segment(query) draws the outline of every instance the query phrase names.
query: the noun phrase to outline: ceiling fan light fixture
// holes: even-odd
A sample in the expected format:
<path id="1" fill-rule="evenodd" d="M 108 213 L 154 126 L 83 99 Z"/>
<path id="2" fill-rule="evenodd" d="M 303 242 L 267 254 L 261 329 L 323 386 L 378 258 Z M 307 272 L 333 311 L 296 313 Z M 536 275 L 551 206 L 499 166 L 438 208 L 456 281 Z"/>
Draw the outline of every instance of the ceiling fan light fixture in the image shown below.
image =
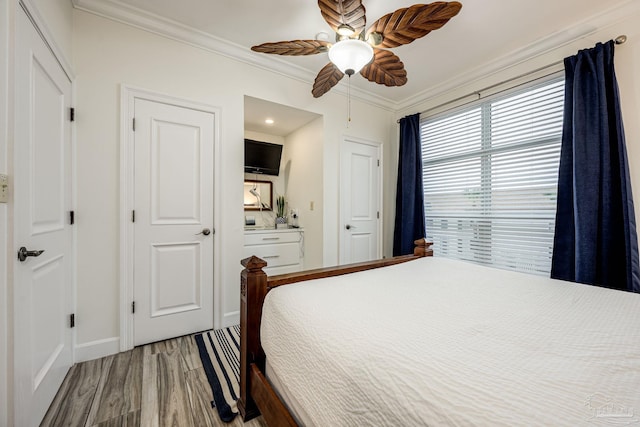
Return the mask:
<path id="1" fill-rule="evenodd" d="M 347 24 L 341 24 L 341 25 L 337 27 L 337 33 L 341 36 L 345 36 L 349 37 L 355 34 L 355 29 L 351 26 Z"/>
<path id="2" fill-rule="evenodd" d="M 383 35 L 380 33 L 376 31 L 370 33 L 367 37 L 367 41 L 373 46 L 377 46 L 381 44 L 384 39 Z"/>
<path id="3" fill-rule="evenodd" d="M 341 71 L 349 76 L 360 71 L 366 65 L 372 60 L 374 54 L 373 49 L 368 43 L 359 40 L 351 39 L 336 42 L 330 49 L 328 54 L 331 62 Z"/>
<path id="4" fill-rule="evenodd" d="M 250 47 L 253 52 L 292 56 L 315 55 L 328 51 L 330 62 L 323 67 L 315 78 L 311 92 L 315 98 L 322 96 L 339 83 L 346 73 L 349 77 L 358 72 L 368 81 L 387 86 L 401 86 L 407 83 L 407 73 L 400 58 L 387 49 L 408 44 L 442 27 L 461 10 L 462 4 L 458 1 L 438 1 L 428 4 L 417 4 L 407 7 L 402 7 L 385 15 L 367 26 L 366 11 L 362 0 L 318 0 L 318 4 L 322 16 L 331 29 L 335 30 L 335 44 L 330 43 L 328 33 L 318 33 L 315 40 L 296 40 L 265 43 Z"/>
<path id="5" fill-rule="evenodd" d="M 315 40 L 328 42 L 330 38 L 329 39 L 329 34 L 326 32 L 323 31 L 316 34 Z"/>

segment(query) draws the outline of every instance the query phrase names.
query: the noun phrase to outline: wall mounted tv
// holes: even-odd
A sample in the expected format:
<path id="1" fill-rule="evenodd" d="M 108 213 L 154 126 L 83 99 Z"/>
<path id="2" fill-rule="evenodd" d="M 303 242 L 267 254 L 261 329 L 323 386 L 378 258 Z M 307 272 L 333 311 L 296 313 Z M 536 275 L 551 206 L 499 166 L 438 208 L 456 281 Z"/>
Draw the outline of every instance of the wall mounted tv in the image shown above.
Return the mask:
<path id="1" fill-rule="evenodd" d="M 245 139 L 245 165 L 244 169 L 245 173 L 252 173 L 279 176 L 282 149 L 282 145 Z"/>

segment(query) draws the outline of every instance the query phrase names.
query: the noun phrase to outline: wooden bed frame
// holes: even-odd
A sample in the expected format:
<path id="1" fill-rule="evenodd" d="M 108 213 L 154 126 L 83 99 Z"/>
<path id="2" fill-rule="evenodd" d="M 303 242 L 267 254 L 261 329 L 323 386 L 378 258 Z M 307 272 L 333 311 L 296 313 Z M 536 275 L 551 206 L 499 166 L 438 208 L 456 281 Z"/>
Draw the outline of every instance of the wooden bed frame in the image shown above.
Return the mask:
<path id="1" fill-rule="evenodd" d="M 262 414 L 269 427 L 286 426 L 297 426 L 293 417 L 270 385 L 264 374 L 266 357 L 260 342 L 260 328 L 262 308 L 267 292 L 276 287 L 313 279 L 330 277 L 402 263 L 427 256 L 432 256 L 433 252 L 429 247 L 433 244 L 423 239 L 415 241 L 414 254 L 361 263 L 305 271 L 268 277 L 262 269 L 268 265 L 265 261 L 254 256 L 244 259 L 241 263 L 245 267 L 241 274 L 240 353 L 240 395 L 237 405 L 243 420 L 247 421 Z"/>

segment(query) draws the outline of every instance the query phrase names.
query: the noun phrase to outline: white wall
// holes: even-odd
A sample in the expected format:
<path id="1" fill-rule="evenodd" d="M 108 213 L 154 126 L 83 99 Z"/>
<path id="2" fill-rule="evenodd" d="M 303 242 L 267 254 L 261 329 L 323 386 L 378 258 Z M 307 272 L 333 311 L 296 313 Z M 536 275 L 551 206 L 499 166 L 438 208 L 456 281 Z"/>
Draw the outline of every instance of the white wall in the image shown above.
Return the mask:
<path id="1" fill-rule="evenodd" d="M 297 208 L 299 215 L 299 225 L 304 228 L 305 244 L 305 254 L 304 265 L 305 269 L 319 268 L 323 266 L 323 220 L 322 201 L 324 196 L 323 187 L 323 172 L 337 175 L 337 169 L 329 170 L 324 169 L 323 158 L 323 118 L 318 118 L 295 131 L 286 137 L 285 150 L 283 154 L 283 161 L 285 165 L 289 164 L 288 171 L 287 196 L 289 209 Z M 313 201 L 314 207 L 312 211 L 310 206 Z"/>
<path id="2" fill-rule="evenodd" d="M 77 343 L 84 346 L 118 337 L 119 299 L 118 269 L 119 155 L 119 90 L 122 83 L 216 106 L 221 109 L 221 174 L 224 180 L 221 186 L 221 228 L 216 235 L 224 249 L 218 274 L 222 300 L 216 302 L 217 319 L 216 326 L 237 322 L 239 306 L 239 280 L 243 225 L 243 118 L 244 96 L 248 95 L 324 115 L 323 144 L 324 171 L 337 169 L 339 145 L 346 123 L 346 100 L 343 96 L 330 93 L 317 100 L 310 95 L 311 82 L 301 82 L 218 55 L 77 10 L 74 14 L 73 50 L 76 79 L 78 190 L 78 272 Z M 324 203 L 316 205 L 324 215 L 324 262 L 335 263 L 337 250 L 338 179 L 331 173 L 324 173 Z M 352 124 L 348 134 L 383 141 L 387 139 L 393 118 L 389 112 L 354 101 Z"/>
<path id="3" fill-rule="evenodd" d="M 626 34 L 630 37 L 624 45 L 616 46 L 614 62 L 619 86 L 623 119 L 625 127 L 626 143 L 629 160 L 631 178 L 634 200 L 636 219 L 636 224 L 640 224 L 640 119 L 640 83 L 637 78 L 640 74 L 640 29 L 638 23 L 640 19 L 640 12 L 626 20 L 623 24 L 615 26 L 610 36 L 615 36 L 616 30 Z"/>
<path id="4" fill-rule="evenodd" d="M 8 382 L 11 377 L 9 367 L 9 349 L 12 342 L 9 337 L 10 333 L 12 311 L 9 304 L 9 284 L 11 280 L 8 269 L 8 249 L 9 241 L 8 234 L 10 229 L 8 225 L 8 204 L 0 204 L 0 426 L 9 426 L 9 409 L 12 402 L 9 403 Z M 9 27 L 13 24 L 9 17 L 13 15 L 12 6 L 13 2 L 6 0 L 0 0 L 0 173 L 8 174 L 8 170 L 9 106 L 9 57 L 10 53 L 9 44 Z"/>
<path id="5" fill-rule="evenodd" d="M 72 20 L 72 11 L 73 9 L 71 0 L 26 0 L 34 6 L 35 13 L 39 15 L 43 20 L 45 24 L 41 30 L 42 30 L 55 41 L 58 55 L 62 55 L 62 59 L 71 63 L 72 59 L 72 39 L 73 35 Z"/>
<path id="6" fill-rule="evenodd" d="M 552 64 L 556 64 L 555 68 L 561 70 L 563 58 L 574 55 L 581 49 L 591 48 L 598 42 L 604 42 L 625 33 L 628 37 L 626 44 L 615 46 L 615 67 L 621 95 L 621 100 L 634 199 L 636 218 L 636 223 L 640 225 L 640 120 L 640 84 L 637 79 L 640 74 L 640 14 L 639 2 L 629 2 L 626 10 L 618 10 L 610 22 L 588 35 L 572 40 L 561 46 L 548 49 L 544 53 L 489 75 L 484 70 L 480 70 L 475 78 L 469 77 L 471 82 L 425 100 L 416 105 L 398 112 L 397 118 L 418 112 L 422 112 L 467 95 L 472 94 L 467 100 L 477 99 L 475 92 L 503 81 L 514 78 Z M 398 131 L 396 127 L 393 144 L 396 155 L 395 164 L 397 164 Z M 462 100 L 453 105 L 459 105 L 467 101 Z M 395 185 L 392 196 L 395 201 Z M 387 224 L 393 224 L 393 217 Z M 574 34 L 581 34 L 578 30 Z M 503 62 L 506 58 L 499 58 Z"/>
<path id="7" fill-rule="evenodd" d="M 325 112 L 324 131 L 323 180 L 324 178 L 322 203 L 323 221 L 323 266 L 338 265 L 339 257 L 339 214 L 338 210 L 340 193 L 339 172 L 340 146 L 345 136 L 360 138 L 366 140 L 383 142 L 385 156 L 391 151 L 392 135 L 392 130 L 395 125 L 395 121 L 391 114 L 378 109 L 372 110 L 359 105 L 352 100 L 351 121 L 347 128 L 347 110 L 346 99 L 341 98 L 331 115 Z M 384 162 L 383 177 L 389 176 L 389 171 L 398 166 Z M 331 123 L 343 124 L 341 128 L 332 126 Z M 392 251 L 383 246 L 383 254 Z M 374 114 L 370 114 L 371 110 Z"/>

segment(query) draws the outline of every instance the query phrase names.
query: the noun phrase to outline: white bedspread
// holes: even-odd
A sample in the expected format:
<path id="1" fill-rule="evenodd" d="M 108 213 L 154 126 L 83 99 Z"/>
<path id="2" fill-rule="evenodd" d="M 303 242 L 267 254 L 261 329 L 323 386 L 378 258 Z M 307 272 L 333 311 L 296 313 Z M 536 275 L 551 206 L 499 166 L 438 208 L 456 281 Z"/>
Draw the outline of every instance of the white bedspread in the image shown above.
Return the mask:
<path id="1" fill-rule="evenodd" d="M 395 266 L 350 275 L 279 287 L 268 294 L 263 310 L 261 334 L 269 365 L 279 384 L 278 389 L 299 422 L 308 426 L 415 426 L 421 425 L 546 426 L 615 425 L 624 422 L 640 425 L 640 295 L 575 284 L 473 265 L 468 263 L 430 257 Z"/>

